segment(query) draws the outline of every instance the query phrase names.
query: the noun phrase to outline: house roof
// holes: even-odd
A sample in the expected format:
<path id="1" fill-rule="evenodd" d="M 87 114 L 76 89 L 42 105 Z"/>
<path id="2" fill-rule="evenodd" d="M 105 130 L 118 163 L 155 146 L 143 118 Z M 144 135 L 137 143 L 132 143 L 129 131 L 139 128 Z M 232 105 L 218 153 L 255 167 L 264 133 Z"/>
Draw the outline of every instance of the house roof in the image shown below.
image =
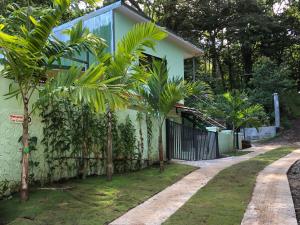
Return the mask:
<path id="1" fill-rule="evenodd" d="M 122 1 L 117 2 L 109 5 L 92 12 L 81 17 L 75 19 L 59 26 L 54 29 L 54 33 L 55 32 L 68 28 L 76 23 L 81 20 L 86 20 L 95 16 L 100 15 L 112 10 L 115 10 L 121 13 L 134 21 L 138 23 L 141 22 L 151 22 L 151 19 L 144 15 L 143 15 L 133 8 Z M 176 45 L 182 49 L 184 53 L 184 57 L 185 59 L 190 58 L 201 55 L 203 52 L 201 49 L 189 42 L 185 40 L 184 39 L 173 32 L 169 30 L 162 27 L 168 34 L 167 40 L 168 40 Z"/>
<path id="2" fill-rule="evenodd" d="M 176 111 L 179 110 L 188 114 L 190 114 L 198 118 L 203 121 L 204 121 L 213 126 L 218 127 L 224 129 L 226 129 L 226 126 L 221 123 L 221 122 L 214 119 L 206 115 L 197 109 L 188 107 L 182 104 L 178 103 L 175 105 Z"/>

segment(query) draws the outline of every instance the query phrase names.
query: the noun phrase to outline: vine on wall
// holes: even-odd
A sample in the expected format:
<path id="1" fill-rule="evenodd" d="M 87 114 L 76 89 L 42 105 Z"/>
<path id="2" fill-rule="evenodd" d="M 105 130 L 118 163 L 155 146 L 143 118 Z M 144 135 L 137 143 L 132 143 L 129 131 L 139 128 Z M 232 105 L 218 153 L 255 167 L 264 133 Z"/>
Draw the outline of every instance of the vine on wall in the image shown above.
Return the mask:
<path id="1" fill-rule="evenodd" d="M 152 133 L 153 128 L 153 124 L 151 114 L 147 113 L 146 116 L 147 133 L 147 138 L 148 152 L 147 156 L 148 160 L 148 165 L 151 164 L 151 159 L 152 145 L 153 131 Z"/>
<path id="2" fill-rule="evenodd" d="M 75 106 L 70 101 L 63 99 L 51 99 L 43 105 L 41 113 L 43 128 L 43 138 L 41 141 L 44 146 L 44 164 L 39 156 L 35 157 L 37 141 L 36 137 L 30 137 L 30 147 L 32 156 L 30 163 L 30 183 L 42 183 L 78 176 L 83 178 L 87 175 L 100 175 L 105 173 L 106 163 L 107 123 L 107 119 L 106 115 L 96 114 L 87 106 Z M 137 117 L 138 127 L 138 137 L 136 137 L 136 131 L 133 123 L 128 116 L 124 123 L 118 123 L 116 116 L 113 114 L 112 120 L 113 150 L 114 172 L 119 173 L 142 169 L 145 160 L 143 157 L 145 148 L 144 143 L 142 125 L 142 121 L 146 118 L 147 132 L 147 137 L 148 155 L 146 160 L 148 163 L 151 155 L 152 127 L 152 120 L 150 115 L 143 113 L 138 113 Z M 0 199 L 4 197 L 9 197 L 11 193 L 16 192 L 19 187 L 19 182 L 5 180 L 0 182 Z M 47 171 L 47 175 L 43 177 L 39 176 L 38 171 Z M 83 152 L 84 147 L 86 152 Z M 20 138 L 20 145 L 22 143 Z"/>
<path id="3" fill-rule="evenodd" d="M 106 160 L 107 126 L 107 121 L 106 116 L 94 113 L 87 105 L 79 106 L 75 106 L 69 101 L 64 99 L 56 100 L 53 99 L 43 106 L 43 111 L 41 115 L 43 119 L 44 127 L 43 131 L 44 135 L 42 142 L 45 146 L 45 156 L 48 167 L 48 179 L 51 181 L 58 178 L 79 176 L 84 178 L 88 175 L 97 175 L 102 174 L 105 167 Z M 115 114 L 113 116 L 112 130 L 113 140 L 113 147 L 114 169 L 116 173 L 129 171 L 138 169 L 142 167 L 142 160 L 137 147 L 137 143 L 134 125 L 128 116 L 125 122 L 118 124 Z"/>

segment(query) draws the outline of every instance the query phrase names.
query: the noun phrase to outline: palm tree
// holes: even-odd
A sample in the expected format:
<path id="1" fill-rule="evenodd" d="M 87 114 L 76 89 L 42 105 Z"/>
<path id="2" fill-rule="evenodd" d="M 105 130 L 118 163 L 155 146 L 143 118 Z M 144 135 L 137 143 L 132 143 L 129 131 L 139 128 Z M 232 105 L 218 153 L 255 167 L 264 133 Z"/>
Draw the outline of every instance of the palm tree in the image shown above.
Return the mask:
<path id="1" fill-rule="evenodd" d="M 214 117 L 222 118 L 227 123 L 234 133 L 238 132 L 241 127 L 251 126 L 256 128 L 262 125 L 268 118 L 262 105 L 258 104 L 252 104 L 249 100 L 246 94 L 238 92 L 227 92 L 218 97 L 215 104 L 211 110 L 210 110 Z M 235 144 L 238 139 L 234 136 L 234 146 L 238 147 Z"/>
<path id="2" fill-rule="evenodd" d="M 51 33 L 54 27 L 57 25 L 63 14 L 70 7 L 70 0 L 54 0 L 53 7 L 48 14 L 43 16 L 37 21 L 34 17 L 29 14 L 29 9 L 26 15 L 26 20 L 18 20 L 25 22 L 19 28 L 19 30 L 12 35 L 4 32 L 4 25 L 0 24 L 0 52 L 4 57 L 4 70 L 0 73 L 3 77 L 12 80 L 9 90 L 8 97 L 21 96 L 24 114 L 22 140 L 23 145 L 22 158 L 22 168 L 20 194 L 22 201 L 26 201 L 29 196 L 28 187 L 29 159 L 30 155 L 29 140 L 29 118 L 34 109 L 30 109 L 30 105 L 33 93 L 38 89 L 41 81 L 46 78 L 46 73 L 50 66 L 57 62 L 61 57 L 70 56 L 83 50 L 87 50 L 95 54 L 93 49 L 102 47 L 104 44 L 102 40 L 91 34 L 79 24 L 69 31 L 70 41 L 64 43 L 55 38 Z M 16 83 L 14 86 L 14 80 Z"/>
<path id="3" fill-rule="evenodd" d="M 183 79 L 179 77 L 171 78 L 168 75 L 167 63 L 166 60 L 158 61 L 160 60 L 154 60 L 152 65 L 149 69 L 149 77 L 145 84 L 137 90 L 143 98 L 147 106 L 149 111 L 157 118 L 159 128 L 159 132 L 158 143 L 159 149 L 160 171 L 162 172 L 164 169 L 164 163 L 162 134 L 163 126 L 165 120 L 175 104 L 187 97 L 193 94 L 196 89 L 197 83 L 192 84 L 186 83 Z"/>
<path id="4" fill-rule="evenodd" d="M 137 82 L 145 82 L 146 78 L 144 73 L 141 73 L 141 69 L 136 62 L 141 58 L 146 48 L 150 48 L 154 50 L 156 41 L 161 40 L 166 37 L 166 32 L 152 23 L 141 23 L 135 25 L 123 38 L 117 45 L 116 52 L 112 55 L 108 53 L 97 54 L 97 64 L 91 66 L 86 72 L 82 73 L 80 69 L 73 67 L 68 71 L 61 73 L 49 82 L 46 93 L 57 93 L 61 94 L 67 92 L 75 103 L 82 103 L 90 105 L 94 110 L 107 113 L 108 126 L 107 135 L 108 136 L 106 158 L 107 156 L 107 179 L 111 181 L 113 172 L 112 145 L 112 112 L 116 110 L 124 109 L 130 105 L 133 99 L 138 97 L 132 90 L 135 89 Z"/>

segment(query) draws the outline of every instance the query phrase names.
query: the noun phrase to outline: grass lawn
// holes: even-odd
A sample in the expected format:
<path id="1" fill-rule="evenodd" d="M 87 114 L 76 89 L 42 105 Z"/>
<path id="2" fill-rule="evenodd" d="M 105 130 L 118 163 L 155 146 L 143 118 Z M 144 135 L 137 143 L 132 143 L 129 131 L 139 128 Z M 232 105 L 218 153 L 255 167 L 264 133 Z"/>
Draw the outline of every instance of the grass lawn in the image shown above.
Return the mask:
<path id="1" fill-rule="evenodd" d="M 232 151 L 221 154 L 227 157 L 236 156 L 240 156 L 253 152 L 251 151 L 241 151 L 237 150 L 239 151 Z"/>
<path id="2" fill-rule="evenodd" d="M 183 177 L 195 169 L 194 167 L 174 164 L 166 165 L 166 169 L 164 173 L 159 173 L 159 169 L 155 167 L 132 173 L 120 175 L 115 175 L 112 182 L 107 182 L 105 177 L 92 177 L 85 180 L 72 180 L 63 184 L 66 186 L 71 186 L 75 188 L 66 191 L 36 190 L 31 192 L 29 201 L 23 204 L 19 202 L 18 194 L 9 200 L 0 201 L 0 225 L 8 223 L 16 225 L 47 225 L 95 225 L 106 224 L 125 213 L 127 211 Z"/>
<path id="3" fill-rule="evenodd" d="M 240 224 L 248 204 L 250 202 L 252 193 L 258 173 L 268 165 L 291 152 L 295 149 L 291 148 L 279 148 L 254 158 L 230 167 L 222 171 L 203 188 L 198 191 L 189 201 L 166 221 L 163 225 L 185 225 L 189 224 L 206 225 L 238 225 Z"/>

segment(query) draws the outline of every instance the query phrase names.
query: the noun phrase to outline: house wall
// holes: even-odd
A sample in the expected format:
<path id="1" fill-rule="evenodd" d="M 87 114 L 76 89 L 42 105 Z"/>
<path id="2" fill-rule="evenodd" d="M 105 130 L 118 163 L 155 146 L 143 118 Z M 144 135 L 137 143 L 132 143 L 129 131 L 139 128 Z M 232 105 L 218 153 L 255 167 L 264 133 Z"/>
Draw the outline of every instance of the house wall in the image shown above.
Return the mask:
<path id="1" fill-rule="evenodd" d="M 80 21 L 82 21 L 84 27 L 89 29 L 89 31 L 105 40 L 107 47 L 107 52 L 112 52 L 113 40 L 112 34 L 113 32 L 113 15 L 111 10 L 103 12 L 103 14 L 99 14 L 92 16 L 89 14 L 82 17 L 59 26 L 54 29 L 54 33 L 55 37 L 62 41 L 68 41 L 68 35 L 63 33 L 65 30 L 70 29 Z M 66 59 L 62 59 L 62 65 L 79 65 L 83 67 L 86 65 L 80 64 L 70 60 Z M 85 51 L 79 55 L 76 56 L 76 58 L 86 61 L 87 59 L 87 55 Z M 96 62 L 95 57 L 90 54 L 89 61 L 90 65 Z"/>
<path id="2" fill-rule="evenodd" d="M 155 47 L 155 52 L 151 49 L 146 49 L 146 53 L 157 57 L 162 58 L 166 57 L 168 65 L 169 73 L 170 78 L 175 77 L 179 77 L 184 79 L 184 55 L 182 50 L 167 40 L 162 40 L 164 41 L 159 41 Z M 129 30 L 131 30 L 136 22 L 123 15 L 119 12 L 115 10 L 113 16 L 114 14 L 114 31 L 115 47 L 117 44 Z M 158 159 L 158 124 L 156 120 L 154 123 L 153 130 L 152 149 L 151 153 L 153 161 Z M 128 114 L 128 116 L 134 121 L 136 117 L 137 111 L 133 110 L 127 110 L 118 113 L 118 117 L 122 119 L 126 118 Z M 145 153 L 144 158 L 146 156 L 148 149 L 147 143 L 146 122 L 147 121 L 143 120 L 142 127 L 144 139 Z M 170 112 L 171 119 L 179 123 L 181 119 L 179 114 L 178 116 L 175 111 Z M 163 133 L 164 149 L 166 149 L 166 127 L 164 123 L 163 129 Z"/>
<path id="3" fill-rule="evenodd" d="M 184 78 L 184 51 L 166 39 L 165 40 L 159 41 L 156 46 L 154 51 L 150 49 L 146 49 L 146 53 L 157 57 L 162 58 L 166 57 L 168 64 L 170 77 L 179 77 Z M 131 29 L 133 28 L 134 24 L 136 24 L 136 22 L 135 22 L 127 17 L 126 17 L 119 12 L 118 11 L 114 11 L 115 43 L 116 43 L 121 40 L 124 35 Z"/>
<path id="4" fill-rule="evenodd" d="M 12 187 L 16 186 L 20 179 L 21 173 L 21 152 L 20 150 L 22 146 L 18 141 L 22 134 L 22 124 L 13 122 L 9 120 L 9 116 L 13 114 L 23 115 L 22 106 L 22 101 L 13 98 L 6 100 L 4 96 L 2 96 L 8 92 L 8 87 L 11 81 L 0 77 L 0 199 L 1 197 L 1 182 L 6 181 Z M 45 170 L 43 152 L 43 147 L 41 143 L 42 135 L 42 129 L 43 129 L 40 117 L 39 117 L 37 113 L 31 116 L 32 121 L 29 127 L 30 135 L 38 138 L 38 143 L 37 147 L 38 151 L 34 152 L 34 157 L 33 161 L 38 161 L 41 163 L 36 171 L 35 169 L 36 178 L 41 179 L 46 174 Z M 0 70 L 3 68 L 0 64 Z M 36 98 L 34 95 L 32 99 Z M 10 190 L 6 191 L 9 192 Z"/>
<path id="5" fill-rule="evenodd" d="M 8 86 L 11 81 L 0 77 L 0 199 L 1 197 L 1 182 L 6 181 L 10 182 L 12 187 L 19 182 L 21 174 L 21 166 L 20 162 L 21 158 L 21 145 L 18 140 L 22 134 L 22 124 L 9 121 L 9 115 L 14 114 L 23 115 L 22 103 L 14 98 L 5 101 L 4 94 L 8 92 Z M 184 68 L 184 59 L 182 50 L 165 40 L 157 43 L 156 51 L 150 50 L 145 51 L 149 54 L 162 58 L 166 57 L 169 67 L 169 71 L 170 77 L 180 76 L 183 80 Z M 44 148 L 41 142 L 43 135 L 43 126 L 37 111 L 32 117 L 32 122 L 30 125 L 30 135 L 38 138 L 37 152 L 32 153 L 32 160 L 41 162 L 35 171 L 36 176 L 34 180 L 46 180 L 48 169 L 44 160 Z M 84 18 L 84 25 L 89 27 L 92 31 L 100 36 L 104 34 L 108 38 L 109 48 L 111 52 L 112 35 L 107 33 L 112 25 L 112 11 L 107 11 L 104 16 L 95 18 Z M 147 125 L 144 115 L 141 125 L 144 143 L 144 159 L 147 159 L 149 150 L 153 161 L 158 160 L 158 121 L 153 120 L 152 140 L 151 142 L 152 148 L 148 149 Z M 115 37 L 116 42 L 120 40 L 135 23 L 118 13 L 114 13 L 115 26 Z M 139 131 L 140 125 L 137 120 L 137 111 L 132 110 L 117 112 L 119 122 L 124 122 L 127 116 L 134 122 L 136 129 L 136 136 L 139 140 Z M 61 34 L 61 30 L 69 28 L 76 22 L 70 22 L 54 30 L 61 40 L 65 37 Z M 171 119 L 179 123 L 181 118 L 174 110 L 170 114 Z M 104 32 L 96 28 L 99 23 L 103 23 L 106 27 Z M 164 144 L 166 148 L 166 131 L 164 126 L 163 136 Z M 92 25 L 87 25 L 87 21 L 92 21 Z M 2 69 L 0 64 L 0 70 Z"/>

